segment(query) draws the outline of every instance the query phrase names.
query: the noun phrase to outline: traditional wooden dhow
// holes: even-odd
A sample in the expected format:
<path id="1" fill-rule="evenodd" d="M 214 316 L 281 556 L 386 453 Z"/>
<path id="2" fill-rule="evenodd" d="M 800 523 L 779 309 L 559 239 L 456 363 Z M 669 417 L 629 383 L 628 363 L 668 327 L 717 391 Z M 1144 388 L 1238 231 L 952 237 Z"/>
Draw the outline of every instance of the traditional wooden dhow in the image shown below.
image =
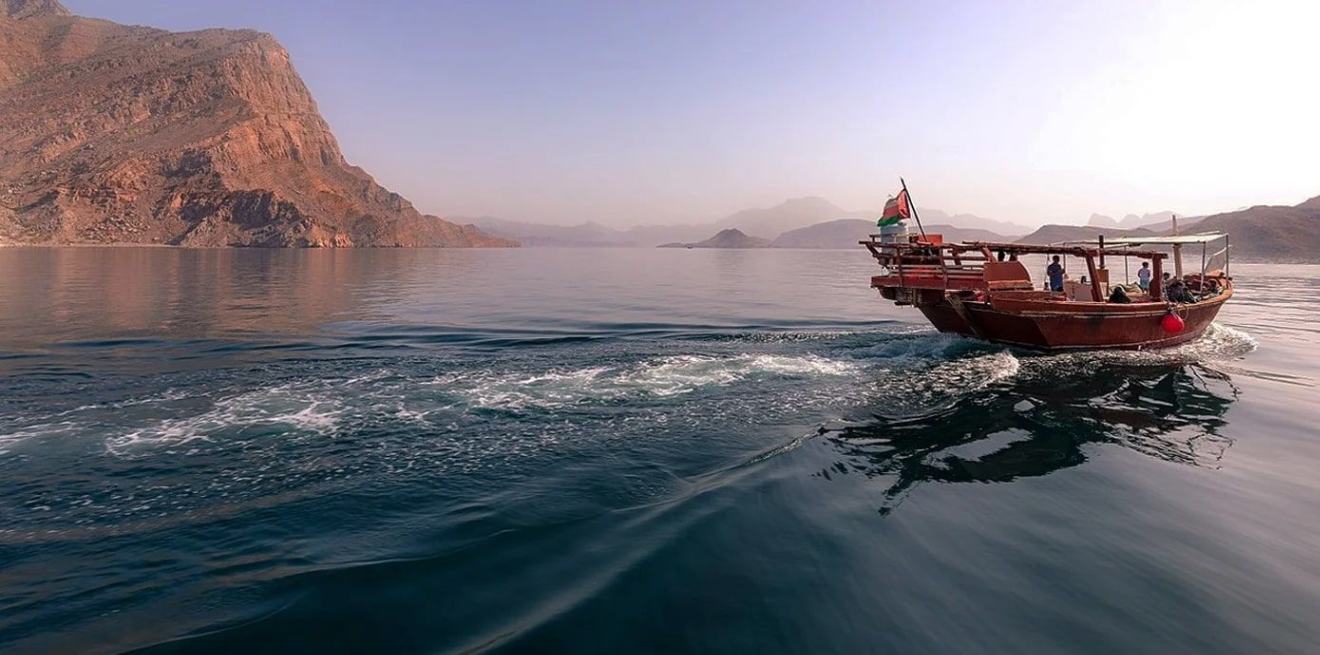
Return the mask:
<path id="1" fill-rule="evenodd" d="M 1225 234 L 1210 234 L 1113 240 L 1099 243 L 1040 245 L 987 242 L 944 243 L 939 234 L 906 234 L 902 219 L 914 215 L 905 191 L 887 206 L 881 232 L 862 242 L 884 270 L 871 279 L 871 286 L 898 305 L 917 307 L 938 330 L 1001 343 L 1047 350 L 1086 349 L 1142 349 L 1172 346 L 1201 337 L 1234 290 L 1228 273 L 1228 243 Z M 1041 255 L 1059 264 L 1043 285 L 1034 283 L 1020 257 Z M 1131 273 L 1133 263 L 1149 272 L 1140 276 L 1140 284 L 1114 283 L 1108 263 L 1124 261 L 1124 273 Z M 1181 252 L 1186 245 L 1202 245 L 1200 270 L 1184 275 Z M 1086 272 L 1076 281 L 1060 271 L 1069 258 L 1082 261 Z M 1166 276 L 1167 259 L 1174 255 L 1175 270 Z M 1223 247 L 1212 254 L 1207 248 L 1222 242 Z M 1222 259 L 1222 269 L 1212 266 Z"/>

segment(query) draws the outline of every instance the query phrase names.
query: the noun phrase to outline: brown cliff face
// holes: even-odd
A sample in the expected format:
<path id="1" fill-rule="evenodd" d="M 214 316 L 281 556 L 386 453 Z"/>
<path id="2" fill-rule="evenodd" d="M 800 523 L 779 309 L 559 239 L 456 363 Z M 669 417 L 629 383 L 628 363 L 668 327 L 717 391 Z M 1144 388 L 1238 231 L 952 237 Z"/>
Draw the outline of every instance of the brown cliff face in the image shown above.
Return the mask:
<path id="1" fill-rule="evenodd" d="M 348 164 L 284 49 L 269 35 L 251 31 L 217 30 L 177 33 L 72 16 L 55 0 L 0 0 L 0 177 L 0 243 L 152 243 L 203 246 L 330 247 L 367 246 L 514 246 L 514 242 L 419 213 L 406 199 L 379 186 L 366 172 Z"/>

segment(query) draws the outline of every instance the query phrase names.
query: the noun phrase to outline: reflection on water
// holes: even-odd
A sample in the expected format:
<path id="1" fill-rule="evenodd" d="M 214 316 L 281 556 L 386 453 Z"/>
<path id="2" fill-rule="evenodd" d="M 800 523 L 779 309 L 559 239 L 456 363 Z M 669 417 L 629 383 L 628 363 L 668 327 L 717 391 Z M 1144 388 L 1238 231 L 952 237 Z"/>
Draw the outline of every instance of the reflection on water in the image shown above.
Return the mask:
<path id="1" fill-rule="evenodd" d="M 433 293 L 458 280 L 470 279 L 481 262 L 478 255 L 462 250 L 348 251 L 195 250 L 150 248 L 20 248 L 0 253 L 0 325 L 0 347 L 33 347 L 53 341 L 140 337 L 167 334 L 172 338 L 239 337 L 256 334 L 289 336 L 313 334 L 324 324 L 339 319 L 369 321 L 386 315 L 380 310 L 423 287 Z"/>
<path id="2" fill-rule="evenodd" d="M 1042 476 L 1086 462 L 1088 444 L 1112 443 L 1170 462 L 1194 466 L 1216 467 L 1234 440 L 1220 433 L 1228 407 L 1239 395 L 1229 375 L 1195 362 L 1174 369 L 1109 366 L 1084 375 L 1039 375 L 993 386 L 934 412 L 914 417 L 890 418 L 878 415 L 872 420 L 824 434 L 844 458 L 833 472 L 829 468 L 818 474 L 826 478 L 837 472 L 854 471 L 888 483 L 881 514 L 891 513 L 916 486 L 922 483 L 1009 482 L 1022 477 Z"/>

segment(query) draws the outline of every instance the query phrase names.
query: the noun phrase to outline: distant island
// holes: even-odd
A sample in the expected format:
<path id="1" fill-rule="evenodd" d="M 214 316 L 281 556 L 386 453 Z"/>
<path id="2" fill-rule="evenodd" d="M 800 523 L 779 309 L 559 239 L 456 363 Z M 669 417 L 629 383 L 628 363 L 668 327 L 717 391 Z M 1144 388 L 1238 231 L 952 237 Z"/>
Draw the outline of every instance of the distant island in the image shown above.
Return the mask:
<path id="1" fill-rule="evenodd" d="M 770 240 L 748 235 L 737 229 L 731 228 L 720 231 L 712 237 L 702 241 L 686 243 L 678 242 L 663 244 L 657 247 L 664 248 L 712 248 L 737 249 L 766 248 L 770 246 Z"/>
<path id="2" fill-rule="evenodd" d="M 365 171 L 348 163 L 286 51 L 268 34 L 246 30 L 213 29 L 181 33 L 74 16 L 56 0 L 5 0 L 0 6 L 0 244 L 162 244 L 195 246 L 330 247 L 385 246 L 516 247 L 516 241 L 418 212 L 406 199 L 378 185 Z"/>

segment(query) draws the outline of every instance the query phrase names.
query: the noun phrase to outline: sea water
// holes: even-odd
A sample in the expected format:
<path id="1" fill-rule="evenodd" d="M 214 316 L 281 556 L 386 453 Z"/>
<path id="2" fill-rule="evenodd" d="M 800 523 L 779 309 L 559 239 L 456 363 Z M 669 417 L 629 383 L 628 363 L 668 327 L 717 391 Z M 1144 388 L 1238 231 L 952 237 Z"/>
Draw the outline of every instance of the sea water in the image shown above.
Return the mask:
<path id="1" fill-rule="evenodd" d="M 865 251 L 572 249 L 289 251 L 144 248 L 0 248 L 0 649 L 5 652 L 402 653 L 469 652 L 998 652 L 1157 653 L 1313 652 L 1320 633 L 1320 431 L 1317 427 L 1320 267 L 1234 263 L 1238 292 L 1203 339 L 1165 352 L 1040 354 L 935 333 L 913 309 L 894 307 L 866 286 L 876 267 Z"/>

